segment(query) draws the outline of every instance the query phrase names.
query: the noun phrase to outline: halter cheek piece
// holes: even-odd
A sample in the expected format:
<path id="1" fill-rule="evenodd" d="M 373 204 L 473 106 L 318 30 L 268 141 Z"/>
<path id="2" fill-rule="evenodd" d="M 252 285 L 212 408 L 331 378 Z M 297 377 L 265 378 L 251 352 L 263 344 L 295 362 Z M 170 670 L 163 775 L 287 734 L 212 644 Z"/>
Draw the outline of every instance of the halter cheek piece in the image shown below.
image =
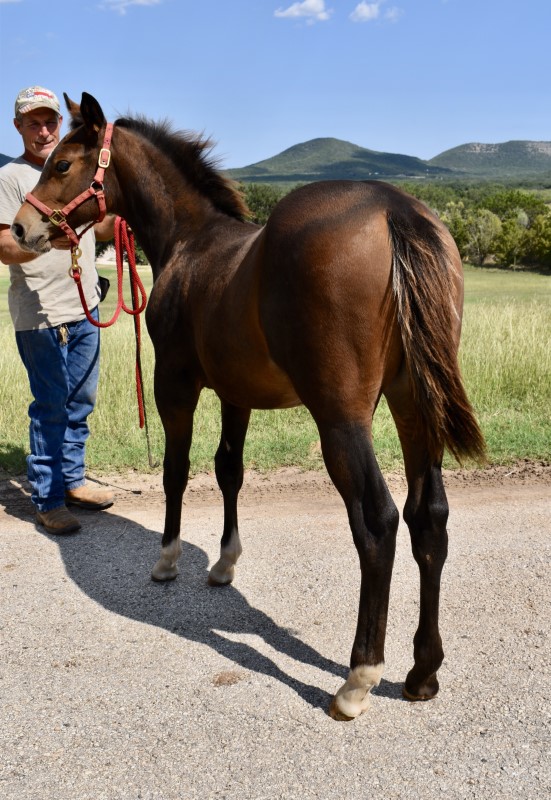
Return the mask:
<path id="1" fill-rule="evenodd" d="M 68 238 L 74 248 L 78 248 L 79 242 L 84 233 L 95 224 L 103 220 L 106 212 L 106 207 L 103 181 L 105 170 L 109 167 L 111 155 L 110 149 L 113 127 L 113 123 L 107 123 L 102 147 L 98 156 L 98 167 L 89 188 L 79 195 L 62 209 L 52 209 L 44 204 L 30 193 L 26 194 L 25 201 L 32 205 L 48 218 L 51 223 L 60 228 Z M 67 223 L 67 218 L 70 213 L 89 199 L 91 197 L 96 197 L 99 213 L 98 218 L 91 222 L 79 234 Z"/>

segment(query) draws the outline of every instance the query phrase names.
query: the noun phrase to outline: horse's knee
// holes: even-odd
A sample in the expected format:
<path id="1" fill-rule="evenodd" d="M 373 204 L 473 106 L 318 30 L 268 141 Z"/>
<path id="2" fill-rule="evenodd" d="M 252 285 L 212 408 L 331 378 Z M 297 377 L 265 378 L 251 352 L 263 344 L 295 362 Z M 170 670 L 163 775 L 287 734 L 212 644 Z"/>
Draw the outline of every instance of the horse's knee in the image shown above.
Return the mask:
<path id="1" fill-rule="evenodd" d="M 241 454 L 235 454 L 230 451 L 225 449 L 222 443 L 215 454 L 215 474 L 219 488 L 225 496 L 229 491 L 237 495 L 242 487 L 244 476 L 244 471 L 242 458 Z"/>
<path id="2" fill-rule="evenodd" d="M 384 508 L 377 513 L 376 522 L 376 530 L 381 538 L 390 536 L 394 537 L 396 536 L 399 524 L 400 516 L 398 509 L 393 501 L 389 496 L 384 506 Z"/>
<path id="3" fill-rule="evenodd" d="M 384 501 L 376 504 L 366 501 L 363 505 L 363 525 L 359 528 L 367 533 L 367 538 L 361 537 L 358 543 L 362 549 L 362 542 L 369 551 L 373 548 L 379 552 L 387 548 L 394 550 L 395 542 L 399 524 L 400 513 L 389 494 Z M 353 534 L 355 527 L 351 518 Z"/>

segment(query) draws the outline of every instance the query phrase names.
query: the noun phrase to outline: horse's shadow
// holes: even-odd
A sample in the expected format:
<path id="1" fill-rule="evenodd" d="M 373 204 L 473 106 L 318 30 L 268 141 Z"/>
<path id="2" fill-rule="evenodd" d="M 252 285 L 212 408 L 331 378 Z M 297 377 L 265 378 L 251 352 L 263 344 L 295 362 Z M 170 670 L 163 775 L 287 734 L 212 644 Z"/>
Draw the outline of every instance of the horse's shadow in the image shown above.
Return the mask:
<path id="1" fill-rule="evenodd" d="M 152 582 L 149 571 L 159 556 L 160 536 L 137 523 L 116 514 L 78 512 L 83 521 L 83 530 L 75 536 L 53 537 L 38 529 L 42 535 L 56 542 L 68 575 L 85 594 L 106 609 L 124 617 L 158 627 L 189 640 L 206 645 L 244 670 L 256 672 L 277 680 L 291 689 L 314 708 L 327 709 L 332 695 L 316 686 L 307 684 L 288 674 L 270 658 L 251 645 L 228 637 L 248 635 L 258 636 L 276 651 L 294 660 L 327 672 L 345 680 L 349 669 L 327 658 L 299 639 L 294 632 L 278 624 L 262 611 L 253 607 L 234 585 L 216 588 L 207 586 L 208 556 L 200 547 L 184 541 L 178 579 L 165 583 Z M 3 499 L 7 513 L 25 519 L 29 518 L 29 509 L 10 491 Z M 400 698 L 400 685 L 383 680 L 375 693 L 391 698 Z"/>

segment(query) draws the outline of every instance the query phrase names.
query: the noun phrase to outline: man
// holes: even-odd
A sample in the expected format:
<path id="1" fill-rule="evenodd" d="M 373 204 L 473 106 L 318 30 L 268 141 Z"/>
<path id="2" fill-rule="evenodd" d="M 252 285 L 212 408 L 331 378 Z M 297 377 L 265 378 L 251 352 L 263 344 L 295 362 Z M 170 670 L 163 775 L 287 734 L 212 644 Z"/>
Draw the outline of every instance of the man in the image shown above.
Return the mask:
<path id="1" fill-rule="evenodd" d="M 59 141 L 62 121 L 58 99 L 54 93 L 40 86 L 34 86 L 21 91 L 16 99 L 14 124 L 23 139 L 24 153 L 0 169 L 0 261 L 10 268 L 9 306 L 19 352 L 28 374 L 33 400 L 29 408 L 30 426 L 30 454 L 27 459 L 29 481 L 32 488 L 32 500 L 37 510 L 37 520 L 49 534 L 65 534 L 77 531 L 82 525 L 67 506 L 72 505 L 92 510 L 104 509 L 113 504 L 113 494 L 105 489 L 91 487 L 85 481 L 85 443 L 89 433 L 87 418 L 95 404 L 99 365 L 99 330 L 86 319 L 75 283 L 69 275 L 70 264 L 69 241 L 57 240 L 50 252 L 38 256 L 20 249 L 10 234 L 10 225 L 26 196 L 37 183 L 45 161 Z M 95 237 L 105 241 L 113 236 L 113 219 L 108 217 L 81 239 L 82 283 L 88 306 L 97 320 L 100 292 L 95 263 Z"/>

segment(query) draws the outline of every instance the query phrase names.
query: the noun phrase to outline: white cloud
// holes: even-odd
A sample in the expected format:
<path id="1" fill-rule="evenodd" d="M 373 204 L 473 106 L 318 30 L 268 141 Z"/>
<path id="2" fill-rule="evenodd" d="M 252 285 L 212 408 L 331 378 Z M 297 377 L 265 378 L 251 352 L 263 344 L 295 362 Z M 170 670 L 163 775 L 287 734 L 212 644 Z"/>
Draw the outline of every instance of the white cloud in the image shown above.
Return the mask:
<path id="1" fill-rule="evenodd" d="M 117 12 L 122 15 L 126 14 L 128 8 L 132 6 L 151 6 L 160 4 L 164 0 L 105 0 L 99 6 L 101 9 L 112 10 Z"/>
<path id="2" fill-rule="evenodd" d="M 385 19 L 390 20 L 388 21 L 394 22 L 398 20 L 403 14 L 403 10 L 396 7 L 393 7 L 388 9 L 385 13 Z"/>
<path id="3" fill-rule="evenodd" d="M 382 7 L 386 0 L 375 0 L 375 2 L 366 2 L 363 0 L 356 7 L 349 17 L 351 21 L 359 23 L 368 22 L 378 19 L 382 17 L 386 20 L 393 22 L 398 20 L 402 15 L 402 10 L 396 7 L 391 7 L 382 14 Z"/>
<path id="4" fill-rule="evenodd" d="M 350 14 L 350 19 L 354 22 L 367 22 L 378 18 L 380 14 L 380 10 L 381 2 L 367 3 L 369 2 L 361 2 L 356 7 L 354 11 Z"/>
<path id="5" fill-rule="evenodd" d="M 325 0 L 303 0 L 303 2 L 295 2 L 286 9 L 278 9 L 274 12 L 274 16 L 281 18 L 306 18 L 308 22 L 312 23 L 318 21 L 324 21 L 328 20 L 333 10 L 325 8 Z"/>

